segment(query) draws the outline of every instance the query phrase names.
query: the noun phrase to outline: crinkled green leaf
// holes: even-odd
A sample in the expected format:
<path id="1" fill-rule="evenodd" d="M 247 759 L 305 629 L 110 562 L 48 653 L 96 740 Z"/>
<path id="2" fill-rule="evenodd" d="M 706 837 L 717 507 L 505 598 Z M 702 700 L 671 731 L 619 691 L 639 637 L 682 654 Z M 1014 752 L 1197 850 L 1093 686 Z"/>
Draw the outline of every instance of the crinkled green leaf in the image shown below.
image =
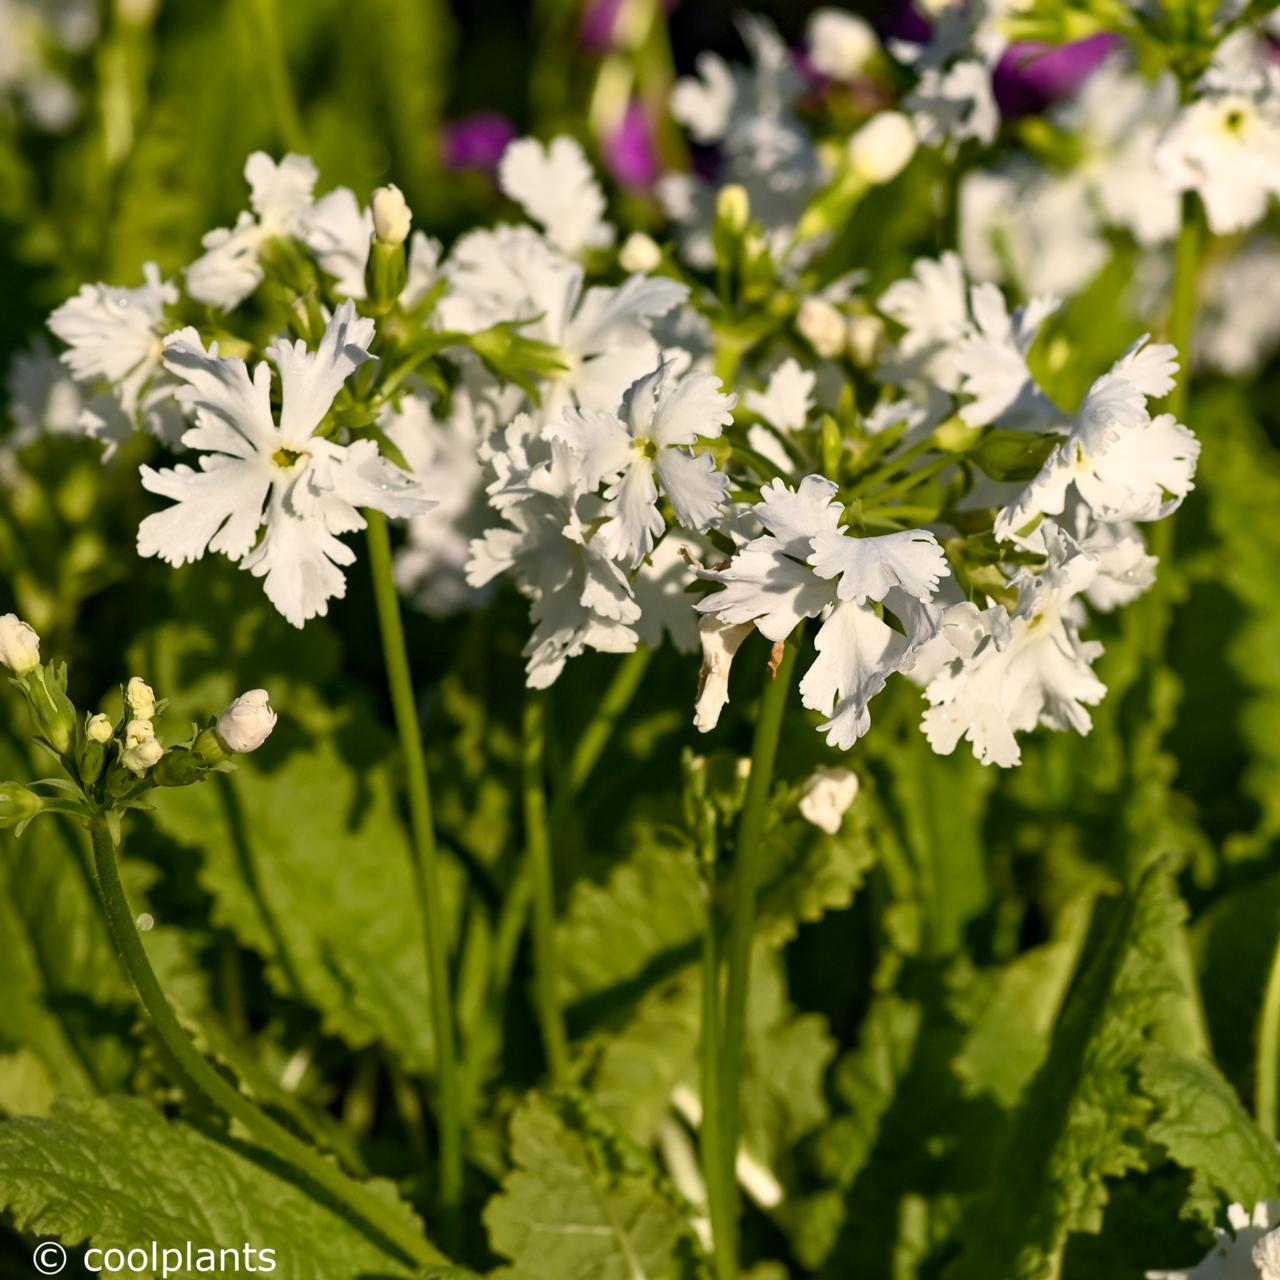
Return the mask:
<path id="1" fill-rule="evenodd" d="M 171 1120 L 140 1100 L 114 1098 L 67 1104 L 47 1118 L 20 1118 L 0 1124 L 0 1199 L 19 1230 L 74 1245 L 83 1242 L 126 1249 L 156 1242 L 160 1247 L 233 1248 L 245 1245 L 276 1250 L 277 1274 L 314 1280 L 342 1277 L 410 1275 L 412 1271 L 334 1207 L 319 1202 L 277 1172 L 257 1148 Z M 396 1201 L 388 1183 L 370 1187 L 390 1204 Z M 400 1208 L 407 1225 L 417 1224 L 407 1207 Z"/>
<path id="2" fill-rule="evenodd" d="M 489 1202 L 484 1215 L 493 1249 L 512 1263 L 494 1274 L 502 1280 L 682 1280 L 696 1275 L 698 1252 L 685 1204 L 656 1174 L 646 1153 L 613 1130 L 582 1097 L 562 1095 L 550 1098 L 535 1095 L 527 1099 L 512 1119 L 512 1171 L 504 1180 L 501 1192 Z"/>

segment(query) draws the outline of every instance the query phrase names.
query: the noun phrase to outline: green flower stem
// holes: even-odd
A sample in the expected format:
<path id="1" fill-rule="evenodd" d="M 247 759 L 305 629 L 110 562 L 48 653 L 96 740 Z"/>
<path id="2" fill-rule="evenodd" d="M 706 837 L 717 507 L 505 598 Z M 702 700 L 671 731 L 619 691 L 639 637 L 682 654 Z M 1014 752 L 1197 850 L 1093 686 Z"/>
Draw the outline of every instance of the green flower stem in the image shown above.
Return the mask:
<path id="1" fill-rule="evenodd" d="M 715 1273 L 719 1280 L 736 1280 L 738 1273 L 736 1244 L 734 1188 L 732 1172 L 725 1177 L 733 1162 L 725 1160 L 720 1085 L 722 1066 L 721 1023 L 721 921 L 714 893 L 709 891 L 702 955 L 702 1007 L 700 1049 L 702 1116 L 699 1137 L 707 1194 Z M 714 826 L 708 822 L 708 838 L 714 844 Z M 709 863 L 714 876 L 714 848 Z"/>
<path id="2" fill-rule="evenodd" d="M 535 1004 L 551 1080 L 555 1084 L 563 1084 L 568 1074 L 568 1041 L 558 991 L 558 969 L 555 942 L 555 893 L 544 778 L 546 694 L 538 689 L 527 692 L 523 718 L 523 806 L 528 864 L 533 896 L 533 927 Z"/>
<path id="3" fill-rule="evenodd" d="M 739 1136 L 740 1095 L 751 957 L 763 863 L 762 839 L 786 700 L 801 632 L 799 628 L 785 646 L 781 661 L 763 693 L 755 729 L 747 788 L 736 834 L 732 898 L 726 957 L 727 967 L 720 1053 L 720 1090 L 721 1124 L 719 1177 L 735 1196 L 735 1170 Z M 726 1240 L 723 1251 L 717 1241 L 717 1253 L 724 1251 L 736 1257 L 736 1225 L 729 1226 L 734 1238 Z"/>
<path id="4" fill-rule="evenodd" d="M 626 655 L 619 665 L 574 749 L 557 794 L 552 819 L 565 810 L 582 791 L 622 716 L 630 705 L 649 667 L 653 654 L 652 649 L 641 647 Z"/>
<path id="5" fill-rule="evenodd" d="M 445 1261 L 444 1256 L 424 1237 L 411 1230 L 401 1216 L 346 1175 L 337 1166 L 288 1132 L 236 1089 L 205 1060 L 171 1008 L 143 946 L 119 874 L 115 846 L 106 825 L 95 823 L 91 828 L 94 860 L 107 921 L 113 940 L 142 1003 L 150 1017 L 167 1057 L 187 1091 L 202 1093 L 215 1106 L 242 1125 L 260 1144 L 365 1223 L 385 1246 L 421 1267 Z"/>
<path id="6" fill-rule="evenodd" d="M 1280 1105 L 1277 1098 L 1280 1093 L 1280 941 L 1278 939 L 1266 985 L 1257 1039 L 1255 1078 L 1255 1116 L 1260 1128 L 1273 1142 L 1280 1138 Z"/>
<path id="7" fill-rule="evenodd" d="M 453 1018 L 445 923 L 428 775 L 393 569 L 390 538 L 385 517 L 380 512 L 365 511 L 373 586 L 392 703 L 404 761 L 415 852 L 415 883 L 424 924 L 431 1014 L 434 1034 L 440 1102 L 440 1162 L 439 1185 L 442 1219 L 449 1240 L 458 1223 L 463 1187 L 462 1106 Z"/>

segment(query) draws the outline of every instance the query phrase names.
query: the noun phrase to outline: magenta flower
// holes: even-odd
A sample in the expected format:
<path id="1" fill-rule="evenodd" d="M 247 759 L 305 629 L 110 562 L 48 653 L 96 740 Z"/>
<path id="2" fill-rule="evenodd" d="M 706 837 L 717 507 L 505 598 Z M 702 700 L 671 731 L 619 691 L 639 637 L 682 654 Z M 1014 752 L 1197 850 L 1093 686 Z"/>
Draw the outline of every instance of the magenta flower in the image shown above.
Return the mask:
<path id="1" fill-rule="evenodd" d="M 660 165 L 651 119 L 642 102 L 637 98 L 633 98 L 617 127 L 603 140 L 602 153 L 605 164 L 615 180 L 625 187 L 636 189 L 649 189 L 659 177 Z"/>
<path id="2" fill-rule="evenodd" d="M 506 147 L 517 135 L 517 131 L 509 119 L 499 112 L 483 111 L 446 124 L 443 136 L 443 162 L 447 168 L 455 170 L 473 169 L 493 174 Z"/>
<path id="3" fill-rule="evenodd" d="M 1036 113 L 1055 101 L 1073 96 L 1080 86 L 1096 68 L 1121 42 L 1121 37 L 1112 33 L 1101 33 L 1060 47 L 1032 41 L 1016 43 L 1006 49 L 994 73 L 994 90 L 996 99 L 1004 118 L 1014 118 Z"/>

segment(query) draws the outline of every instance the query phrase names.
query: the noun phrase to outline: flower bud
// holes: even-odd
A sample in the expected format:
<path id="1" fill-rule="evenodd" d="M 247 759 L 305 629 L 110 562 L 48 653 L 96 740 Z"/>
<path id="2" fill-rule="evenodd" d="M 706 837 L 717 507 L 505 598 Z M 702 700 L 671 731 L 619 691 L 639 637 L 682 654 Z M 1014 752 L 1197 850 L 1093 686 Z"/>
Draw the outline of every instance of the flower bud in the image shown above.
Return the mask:
<path id="1" fill-rule="evenodd" d="M 277 713 L 269 706 L 269 696 L 266 690 L 256 689 L 245 693 L 231 703 L 218 720 L 216 731 L 218 739 L 227 750 L 236 754 L 248 753 L 258 749 L 272 732 L 277 722 Z"/>
<path id="2" fill-rule="evenodd" d="M 819 298 L 807 298 L 800 308 L 795 321 L 797 331 L 810 345 L 819 356 L 834 358 L 842 354 L 846 345 L 847 333 L 845 318 L 831 303 Z"/>
<path id="3" fill-rule="evenodd" d="M 878 315 L 863 312 L 851 316 L 848 321 L 848 350 L 851 361 L 858 368 L 871 368 L 876 362 L 884 344 L 885 328 L 884 322 Z"/>
<path id="4" fill-rule="evenodd" d="M 125 748 L 120 758 L 127 769 L 139 775 L 159 762 L 164 753 L 164 748 L 156 738 L 153 724 L 148 720 L 135 719 L 128 722 L 125 733 Z"/>
<path id="5" fill-rule="evenodd" d="M 86 725 L 86 738 L 95 744 L 104 745 L 111 740 L 114 730 L 112 722 L 105 714 L 97 713 L 90 717 Z"/>
<path id="6" fill-rule="evenodd" d="M 23 675 L 37 667 L 40 662 L 39 648 L 40 640 L 35 630 L 14 614 L 10 613 L 0 617 L 0 663 L 8 667 L 17 675 Z"/>
<path id="7" fill-rule="evenodd" d="M 904 114 L 894 111 L 884 111 L 877 114 L 852 136 L 847 147 L 851 167 L 867 183 L 875 185 L 889 182 L 905 168 L 915 153 L 917 140 L 913 124 Z"/>
<path id="8" fill-rule="evenodd" d="M 835 8 L 825 7 L 815 10 L 808 21 L 807 43 L 810 60 L 815 70 L 828 79 L 847 82 L 858 76 L 879 50 L 879 41 L 874 29 L 863 18 Z"/>
<path id="9" fill-rule="evenodd" d="M 750 219 L 750 200 L 745 187 L 735 183 L 722 187 L 717 195 L 716 206 L 716 220 L 724 230 L 732 234 L 741 234 L 746 228 Z"/>
<path id="10" fill-rule="evenodd" d="M 128 681 L 125 694 L 126 700 L 132 717 L 136 720 L 148 721 L 154 718 L 156 711 L 156 699 L 153 689 L 140 677 L 134 676 Z"/>
<path id="11" fill-rule="evenodd" d="M 844 815 L 858 795 L 859 783 L 857 775 L 847 768 L 837 767 L 818 767 L 806 781 L 798 805 L 802 817 L 829 834 L 834 835 L 839 831 Z"/>
<path id="12" fill-rule="evenodd" d="M 0 782 L 0 830 L 26 824 L 44 808 L 44 799 L 22 785 L 12 782 Z"/>
<path id="13" fill-rule="evenodd" d="M 398 246 L 403 245 L 409 236 L 412 220 L 412 213 L 402 193 L 396 185 L 388 185 L 374 190 L 371 200 L 371 206 L 376 238 L 385 243 Z"/>
<path id="14" fill-rule="evenodd" d="M 50 664 L 28 670 L 23 679 L 23 687 L 33 719 L 39 731 L 59 755 L 66 755 L 73 743 L 78 716 L 66 693 L 66 664 Z"/>
<path id="15" fill-rule="evenodd" d="M 662 251 L 658 244 L 649 236 L 641 232 L 633 232 L 624 242 L 619 252 L 619 264 L 625 272 L 646 273 L 656 270 L 662 263 Z"/>

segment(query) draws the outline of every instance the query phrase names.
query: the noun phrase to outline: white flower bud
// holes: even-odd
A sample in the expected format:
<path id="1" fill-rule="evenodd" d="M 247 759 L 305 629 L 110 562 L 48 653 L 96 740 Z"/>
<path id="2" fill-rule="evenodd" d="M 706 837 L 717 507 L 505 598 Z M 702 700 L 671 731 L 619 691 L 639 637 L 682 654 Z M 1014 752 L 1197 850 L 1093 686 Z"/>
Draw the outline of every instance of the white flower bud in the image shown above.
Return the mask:
<path id="1" fill-rule="evenodd" d="M 844 815 L 856 798 L 859 788 L 858 776 L 846 767 L 820 767 L 807 779 L 798 805 L 801 815 L 809 822 L 833 836 L 839 831 Z"/>
<path id="2" fill-rule="evenodd" d="M 844 351 L 847 335 L 845 316 L 830 303 L 820 298 L 807 298 L 800 308 L 795 321 L 797 331 L 810 345 L 818 355 L 834 359 Z"/>
<path id="3" fill-rule="evenodd" d="M 126 726 L 125 737 L 125 748 L 121 757 L 123 764 L 136 774 L 141 774 L 159 762 L 164 753 L 164 748 L 156 738 L 154 727 L 151 721 L 146 719 L 131 719 Z"/>
<path id="4" fill-rule="evenodd" d="M 10 612 L 0 617 L 0 663 L 8 667 L 17 675 L 22 675 L 36 668 L 40 662 L 39 648 L 40 638 L 33 628 Z"/>
<path id="5" fill-rule="evenodd" d="M 656 270 L 662 262 L 662 251 L 658 244 L 647 234 L 640 232 L 633 232 L 622 245 L 619 254 L 619 265 L 626 271 L 636 273 L 647 273 Z"/>
<path id="6" fill-rule="evenodd" d="M 910 120 L 898 111 L 882 111 L 865 124 L 849 139 L 848 152 L 851 168 L 867 183 L 875 185 L 889 182 L 903 170 L 914 155 L 917 143 L 916 132 Z"/>
<path id="7" fill-rule="evenodd" d="M 90 718 L 86 726 L 86 735 L 90 741 L 100 744 L 106 744 L 113 737 L 113 726 L 111 721 L 105 714 L 97 713 Z"/>
<path id="8" fill-rule="evenodd" d="M 824 7 L 813 12 L 807 25 L 807 45 L 811 63 L 818 72 L 829 79 L 848 82 L 858 76 L 879 50 L 879 40 L 872 26 L 862 18 L 839 9 Z"/>
<path id="9" fill-rule="evenodd" d="M 153 690 L 141 677 L 133 676 L 127 683 L 125 695 L 132 717 L 136 720 L 148 721 L 154 718 L 156 711 L 156 698 Z"/>
<path id="10" fill-rule="evenodd" d="M 734 183 L 722 187 L 718 193 L 716 201 L 716 218 L 722 225 L 735 234 L 741 234 L 746 228 L 750 220 L 750 201 L 748 193 L 742 185 Z"/>
<path id="11" fill-rule="evenodd" d="M 877 315 L 869 313 L 857 313 L 848 318 L 848 350 L 851 361 L 857 368 L 870 368 L 876 363 L 884 342 L 885 330 L 884 321 Z"/>
<path id="12" fill-rule="evenodd" d="M 217 737 L 229 752 L 240 754 L 254 751 L 263 744 L 276 725 L 277 715 L 269 704 L 269 696 L 266 690 L 256 689 L 245 693 L 231 703 L 218 720 Z"/>
<path id="13" fill-rule="evenodd" d="M 400 189 L 393 184 L 375 189 L 370 200 L 376 237 L 387 244 L 400 245 L 408 239 L 412 221 L 412 213 Z"/>

